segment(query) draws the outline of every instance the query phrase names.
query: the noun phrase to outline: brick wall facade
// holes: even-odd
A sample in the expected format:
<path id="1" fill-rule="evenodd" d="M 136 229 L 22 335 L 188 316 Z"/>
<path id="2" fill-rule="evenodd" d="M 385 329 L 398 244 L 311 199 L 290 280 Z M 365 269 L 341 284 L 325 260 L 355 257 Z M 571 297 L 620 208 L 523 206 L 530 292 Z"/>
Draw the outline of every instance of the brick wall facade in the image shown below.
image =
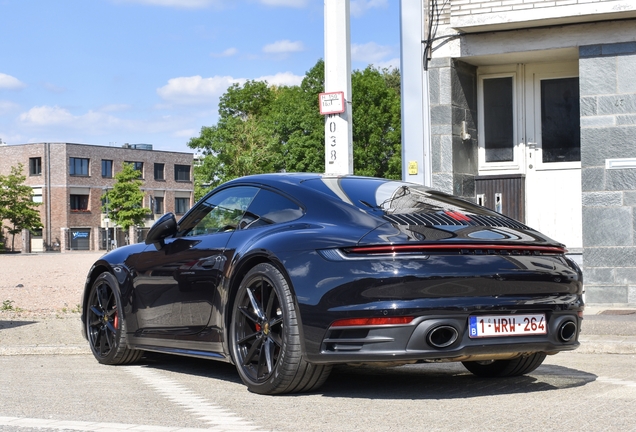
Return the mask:
<path id="1" fill-rule="evenodd" d="M 67 230 L 71 228 L 90 229 L 90 249 L 100 248 L 99 234 L 105 225 L 101 204 L 101 195 L 116 182 L 114 177 L 102 177 L 102 160 L 112 160 L 113 176 L 122 169 L 124 162 L 143 162 L 143 179 L 142 189 L 145 193 L 144 206 L 150 208 L 151 198 L 164 197 L 164 212 L 175 212 L 175 196 L 187 198 L 191 207 L 193 188 L 192 175 L 193 155 L 189 153 L 158 151 L 142 149 L 63 143 L 39 143 L 7 146 L 0 146 L 0 174 L 9 174 L 11 167 L 21 163 L 25 166 L 23 172 L 27 177 L 25 183 L 33 188 L 42 188 L 41 220 L 44 225 L 43 234 L 44 249 L 49 250 L 63 250 L 69 246 Z M 88 175 L 70 175 L 69 158 L 88 159 Z M 88 207 L 87 211 L 71 211 L 70 195 L 89 195 Z M 190 176 L 188 180 L 175 181 L 175 165 L 189 166 Z M 29 158 L 41 157 L 42 166 L 41 173 L 33 176 L 29 172 Z M 164 164 L 164 180 L 156 180 L 154 174 L 154 163 Z M 156 217 L 153 213 L 146 221 L 146 226 L 150 226 Z M 20 236 L 16 236 L 15 244 L 19 250 L 22 241 Z"/>

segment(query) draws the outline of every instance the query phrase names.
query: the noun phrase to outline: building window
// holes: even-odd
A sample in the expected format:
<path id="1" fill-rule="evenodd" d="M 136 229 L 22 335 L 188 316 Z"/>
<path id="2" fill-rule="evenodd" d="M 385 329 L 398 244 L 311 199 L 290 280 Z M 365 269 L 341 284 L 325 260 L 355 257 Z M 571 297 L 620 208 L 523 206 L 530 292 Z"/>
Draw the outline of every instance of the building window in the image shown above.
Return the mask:
<path id="1" fill-rule="evenodd" d="M 102 167 L 102 177 L 107 178 L 112 178 L 113 176 L 113 161 L 111 160 L 103 160 L 101 161 Z"/>
<path id="2" fill-rule="evenodd" d="M 175 181 L 190 181 L 190 166 L 188 165 L 175 165 Z"/>
<path id="3" fill-rule="evenodd" d="M 513 99 L 513 77 L 503 77 L 499 78 L 483 79 L 484 129 L 484 134 L 486 162 L 510 162 L 514 160 L 513 158 L 515 142 L 514 138 Z"/>
<path id="4" fill-rule="evenodd" d="M 41 175 L 41 165 L 42 167 L 41 157 L 32 157 L 34 158 L 29 158 L 29 174 L 32 176 Z"/>
<path id="5" fill-rule="evenodd" d="M 69 161 L 69 172 L 71 176 L 89 176 L 89 158 L 75 158 L 71 157 Z"/>
<path id="6" fill-rule="evenodd" d="M 139 171 L 140 175 L 140 178 L 144 178 L 143 173 L 143 162 L 126 161 L 125 163 L 130 164 L 132 165 L 135 170 Z"/>
<path id="7" fill-rule="evenodd" d="M 561 162 L 577 162 L 581 161 L 580 142 L 580 111 L 579 78 L 562 78 L 558 79 L 547 79 L 541 80 L 541 95 L 542 159 L 544 163 Z"/>
<path id="8" fill-rule="evenodd" d="M 72 212 L 88 212 L 89 195 L 70 195 L 70 208 Z"/>
<path id="9" fill-rule="evenodd" d="M 164 170 L 165 164 L 161 163 L 155 163 L 154 166 L 154 179 L 157 180 L 165 180 Z"/>
<path id="10" fill-rule="evenodd" d="M 153 210 L 155 214 L 163 214 L 164 212 L 164 198 L 162 197 L 155 197 L 154 200 L 154 208 Z"/>
<path id="11" fill-rule="evenodd" d="M 32 201 L 36 203 L 42 203 L 42 190 L 44 190 L 40 187 L 36 188 L 33 188 L 33 190 Z"/>
<path id="12" fill-rule="evenodd" d="M 185 214 L 189 208 L 189 198 L 175 198 L 175 213 L 178 214 Z"/>

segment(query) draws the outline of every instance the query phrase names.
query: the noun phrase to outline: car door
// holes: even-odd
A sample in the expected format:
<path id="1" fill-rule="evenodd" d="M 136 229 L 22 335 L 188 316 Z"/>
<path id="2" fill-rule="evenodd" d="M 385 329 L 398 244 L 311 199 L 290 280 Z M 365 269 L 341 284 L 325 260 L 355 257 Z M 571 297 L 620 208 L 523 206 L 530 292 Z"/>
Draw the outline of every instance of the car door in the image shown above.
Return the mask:
<path id="1" fill-rule="evenodd" d="M 254 187 L 243 186 L 224 189 L 207 197 L 196 205 L 180 220 L 177 235 L 165 240 L 165 246 L 159 250 L 152 244 L 134 261 L 135 278 L 134 283 L 134 308 L 138 324 L 137 336 L 172 338 L 181 338 L 198 333 L 207 327 L 215 307 L 218 287 L 228 260 L 225 251 L 229 240 L 258 189 Z M 215 332 L 208 332 L 207 338 L 212 341 L 219 337 Z"/>

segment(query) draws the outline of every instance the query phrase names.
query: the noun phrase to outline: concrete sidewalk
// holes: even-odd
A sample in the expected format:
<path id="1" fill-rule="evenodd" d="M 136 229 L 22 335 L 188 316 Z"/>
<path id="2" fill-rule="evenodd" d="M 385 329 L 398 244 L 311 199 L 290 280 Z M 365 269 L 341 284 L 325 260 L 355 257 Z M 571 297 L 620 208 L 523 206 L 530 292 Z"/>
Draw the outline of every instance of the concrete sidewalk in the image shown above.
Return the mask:
<path id="1" fill-rule="evenodd" d="M 34 354 L 51 355 L 55 354 L 62 355 L 91 354 L 87 342 L 81 335 L 81 326 L 79 314 L 71 314 L 59 317 L 35 318 L 11 316 L 7 313 L 0 313 L 0 355 L 25 355 Z M 581 345 L 575 352 L 588 353 L 636 354 L 636 308 L 623 308 L 596 306 L 587 306 L 584 315 L 584 320 L 579 338 Z"/>
<path id="2" fill-rule="evenodd" d="M 579 337 L 581 347 L 575 352 L 586 353 L 634 354 L 636 354 L 636 308 L 624 307 L 608 307 L 600 305 L 585 306 L 584 319 Z"/>

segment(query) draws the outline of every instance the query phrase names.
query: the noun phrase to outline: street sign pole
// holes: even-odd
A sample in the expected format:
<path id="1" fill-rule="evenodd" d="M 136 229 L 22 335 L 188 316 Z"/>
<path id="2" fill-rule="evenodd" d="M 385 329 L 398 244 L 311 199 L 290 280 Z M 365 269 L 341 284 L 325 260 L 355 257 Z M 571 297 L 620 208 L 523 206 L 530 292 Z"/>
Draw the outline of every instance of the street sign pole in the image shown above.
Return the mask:
<path id="1" fill-rule="evenodd" d="M 321 113 L 325 115 L 325 173 L 332 175 L 353 174 L 352 116 L 351 103 L 351 62 L 350 39 L 350 0 L 325 0 L 324 12 L 325 22 L 324 34 L 325 42 L 325 93 L 321 94 L 319 99 Z"/>

